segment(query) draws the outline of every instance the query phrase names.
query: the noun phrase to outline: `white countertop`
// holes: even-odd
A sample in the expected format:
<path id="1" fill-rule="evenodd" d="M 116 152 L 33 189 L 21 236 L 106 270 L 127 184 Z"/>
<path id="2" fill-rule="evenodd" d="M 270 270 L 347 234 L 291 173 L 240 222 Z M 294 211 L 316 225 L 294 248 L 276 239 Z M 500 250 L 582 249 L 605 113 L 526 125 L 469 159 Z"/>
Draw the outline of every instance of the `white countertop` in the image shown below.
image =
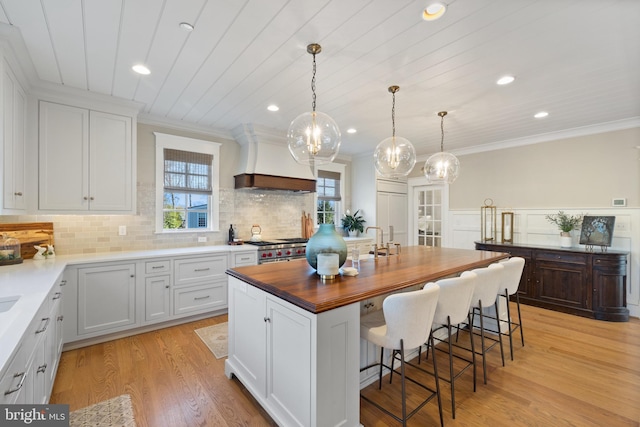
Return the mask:
<path id="1" fill-rule="evenodd" d="M 40 261 L 26 260 L 20 264 L 0 266 L 0 299 L 15 296 L 21 297 L 10 310 L 0 314 L 0 378 L 3 374 L 13 355 L 19 346 L 25 331 L 42 305 L 57 279 L 67 266 L 99 262 L 120 261 L 125 261 L 149 258 L 184 256 L 204 254 L 250 251 L 257 251 L 257 246 L 249 245 L 219 245 L 169 249 L 72 255 L 58 255 L 54 258 Z"/>

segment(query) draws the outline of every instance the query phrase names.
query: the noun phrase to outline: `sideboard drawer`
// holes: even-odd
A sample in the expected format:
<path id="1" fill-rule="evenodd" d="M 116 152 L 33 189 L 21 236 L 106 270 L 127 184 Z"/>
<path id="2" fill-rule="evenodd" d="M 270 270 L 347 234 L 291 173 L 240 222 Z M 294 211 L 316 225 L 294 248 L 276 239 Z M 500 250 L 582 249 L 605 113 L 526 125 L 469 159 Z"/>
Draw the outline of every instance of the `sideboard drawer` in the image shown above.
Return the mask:
<path id="1" fill-rule="evenodd" d="M 253 251 L 251 252 L 247 252 L 237 253 L 233 254 L 234 264 L 235 267 L 246 266 L 257 265 L 257 251 Z"/>
<path id="2" fill-rule="evenodd" d="M 536 260 L 539 261 L 555 261 L 553 262 L 561 261 L 564 263 L 579 264 L 586 265 L 587 261 L 587 255 L 571 253 L 547 252 L 540 251 L 536 253 Z"/>

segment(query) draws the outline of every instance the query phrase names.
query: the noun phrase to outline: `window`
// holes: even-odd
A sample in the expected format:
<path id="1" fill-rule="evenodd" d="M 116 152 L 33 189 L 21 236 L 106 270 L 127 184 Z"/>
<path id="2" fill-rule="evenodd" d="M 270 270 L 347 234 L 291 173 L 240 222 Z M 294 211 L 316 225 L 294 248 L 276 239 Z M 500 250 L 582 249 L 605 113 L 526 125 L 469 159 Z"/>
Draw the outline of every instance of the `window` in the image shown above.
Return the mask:
<path id="1" fill-rule="evenodd" d="M 218 211 L 219 199 L 219 143 L 192 139 L 159 133 L 155 133 L 156 143 L 156 232 L 219 231 Z"/>
<path id="2" fill-rule="evenodd" d="M 316 204 L 316 218 L 317 224 L 326 223 L 332 223 L 340 227 L 341 204 L 342 196 L 344 192 L 344 180 L 340 178 L 344 175 L 345 165 L 332 163 L 327 165 L 321 165 L 322 169 L 317 169 L 316 194 L 317 199 Z"/>

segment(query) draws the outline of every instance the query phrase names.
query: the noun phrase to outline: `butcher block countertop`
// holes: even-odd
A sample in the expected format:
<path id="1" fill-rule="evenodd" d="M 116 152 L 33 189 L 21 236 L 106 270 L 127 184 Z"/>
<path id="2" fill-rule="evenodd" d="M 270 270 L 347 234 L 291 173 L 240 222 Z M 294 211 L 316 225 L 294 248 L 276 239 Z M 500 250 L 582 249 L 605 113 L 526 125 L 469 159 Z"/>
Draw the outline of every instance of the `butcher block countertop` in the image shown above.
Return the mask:
<path id="1" fill-rule="evenodd" d="M 364 300 L 461 273 L 467 270 L 486 266 L 492 263 L 510 257 L 507 253 L 421 246 L 403 247 L 400 255 L 382 256 L 378 258 L 361 259 L 360 264 L 360 273 L 356 276 L 338 276 L 332 281 L 322 281 L 313 268 L 303 259 L 236 268 L 227 270 L 228 274 L 291 303 L 312 313 L 319 313 Z M 348 259 L 344 266 L 351 266 Z"/>

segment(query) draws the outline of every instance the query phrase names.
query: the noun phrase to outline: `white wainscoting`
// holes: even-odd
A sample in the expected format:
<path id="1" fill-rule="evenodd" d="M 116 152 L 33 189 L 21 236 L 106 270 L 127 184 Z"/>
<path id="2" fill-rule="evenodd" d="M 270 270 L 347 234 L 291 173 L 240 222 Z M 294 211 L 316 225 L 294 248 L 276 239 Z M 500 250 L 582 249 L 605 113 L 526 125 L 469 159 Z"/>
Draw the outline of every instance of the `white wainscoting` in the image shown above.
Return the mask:
<path id="1" fill-rule="evenodd" d="M 559 230 L 544 217 L 549 214 L 556 214 L 560 209 L 571 215 L 580 214 L 586 214 L 592 216 L 616 216 L 615 227 L 611 250 L 629 251 L 627 271 L 627 305 L 631 316 L 640 317 L 640 232 L 640 208 L 593 208 L 582 210 L 558 208 L 553 210 L 547 209 L 510 209 L 514 214 L 514 243 L 519 243 L 546 246 L 560 246 Z M 480 207 L 476 210 L 449 210 L 448 227 L 444 244 L 449 247 L 474 249 L 474 242 L 480 239 Z M 579 242 L 579 230 L 572 232 L 575 247 L 585 248 Z M 497 233 L 497 241 L 501 242 L 500 225 L 500 218 L 501 210 L 498 208 Z"/>

